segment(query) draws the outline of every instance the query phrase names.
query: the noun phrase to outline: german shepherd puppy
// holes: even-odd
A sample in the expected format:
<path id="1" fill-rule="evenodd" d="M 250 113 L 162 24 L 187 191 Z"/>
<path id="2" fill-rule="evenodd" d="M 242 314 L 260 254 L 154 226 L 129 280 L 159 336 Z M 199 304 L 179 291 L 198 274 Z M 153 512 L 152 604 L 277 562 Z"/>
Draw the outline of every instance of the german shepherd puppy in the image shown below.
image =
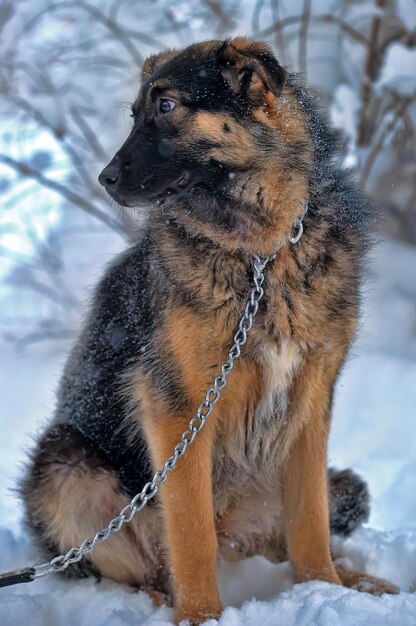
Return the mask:
<path id="1" fill-rule="evenodd" d="M 330 553 L 330 530 L 347 534 L 367 516 L 367 490 L 362 481 L 349 471 L 327 473 L 327 448 L 334 385 L 356 329 L 360 280 L 371 218 L 370 206 L 342 168 L 336 154 L 337 137 L 321 117 L 308 91 L 279 65 L 268 44 L 237 38 L 226 41 L 210 41 L 151 56 L 143 65 L 141 90 L 133 106 L 133 127 L 127 140 L 98 178 L 114 200 L 126 207 L 147 206 L 147 219 L 140 241 L 114 261 L 97 287 L 88 318 L 65 367 L 53 421 L 36 446 L 21 487 L 29 524 L 50 554 L 69 549 L 105 526 L 169 457 L 226 358 L 250 290 L 250 252 L 265 257 L 282 248 L 266 270 L 265 295 L 247 343 L 207 424 L 161 489 L 160 499 L 149 504 L 134 521 L 89 554 L 89 567 L 103 576 L 173 597 L 178 621 L 187 618 L 195 625 L 222 613 L 216 578 L 216 559 L 239 559 L 259 553 L 276 562 L 289 557 L 298 582 L 316 579 L 381 593 L 397 591 L 390 583 L 335 566 Z M 290 243 L 297 219 L 303 219 L 304 235 L 296 246 Z"/>

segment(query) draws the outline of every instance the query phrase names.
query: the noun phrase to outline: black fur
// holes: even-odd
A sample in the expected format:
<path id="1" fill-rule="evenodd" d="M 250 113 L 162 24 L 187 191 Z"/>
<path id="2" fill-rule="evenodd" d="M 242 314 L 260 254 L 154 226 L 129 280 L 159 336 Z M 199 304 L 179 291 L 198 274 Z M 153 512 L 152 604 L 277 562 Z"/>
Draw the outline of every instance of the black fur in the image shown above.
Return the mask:
<path id="1" fill-rule="evenodd" d="M 359 526 L 368 521 L 370 510 L 370 499 L 368 487 L 366 483 L 359 475 L 348 469 L 341 471 L 329 469 L 330 495 L 330 523 L 331 533 L 343 536 L 348 536 Z"/>
<path id="2" fill-rule="evenodd" d="M 176 201 L 166 201 L 150 208 L 141 241 L 122 254 L 107 270 L 96 290 L 89 315 L 65 368 L 59 390 L 53 428 L 72 429 L 71 441 L 78 436 L 118 473 L 127 493 L 133 496 L 151 477 L 149 458 L 144 438 L 136 431 L 133 443 L 123 423 L 130 408 L 124 392 L 126 374 L 141 364 L 173 410 L 182 406 L 186 398 L 168 354 L 160 351 L 155 334 L 168 299 L 201 311 L 211 297 L 187 287 L 187 275 L 178 276 L 159 248 L 160 232 L 178 242 L 189 258 L 189 272 L 200 263 L 216 286 L 225 279 L 229 300 L 242 304 L 247 292 L 248 258 L 238 249 L 231 253 L 224 252 L 215 241 L 187 231 L 180 218 L 190 211 L 195 219 L 230 233 L 237 228 L 242 209 L 222 185 L 229 175 L 216 163 L 203 164 L 208 178 Z M 337 251 L 349 249 L 348 266 L 335 271 L 345 274 L 344 289 L 328 295 L 328 309 L 341 319 L 349 307 L 355 310 L 358 305 L 358 285 L 363 259 L 369 244 L 368 235 L 372 212 L 369 204 L 340 164 L 337 137 L 324 120 L 311 96 L 294 75 L 288 75 L 287 83 L 302 104 L 313 144 L 314 156 L 312 170 L 308 169 L 309 189 L 309 207 L 304 221 L 305 234 L 301 243 L 290 252 L 295 260 L 300 274 L 299 288 L 307 296 L 314 288 L 314 282 L 326 272 L 333 271 Z M 250 110 L 245 101 L 232 94 L 225 81 L 219 81 L 220 71 L 214 58 L 208 59 L 191 46 L 185 53 L 162 65 L 151 78 L 169 77 L 174 87 L 191 93 L 193 100 L 188 106 L 213 111 L 225 111 L 239 121 L 250 118 Z M 368 514 L 368 493 L 365 484 L 353 474 L 348 471 L 330 475 L 331 483 L 336 484 L 336 494 L 331 502 L 331 528 L 334 533 L 349 534 Z M 29 493 L 41 469 L 50 442 L 46 436 L 36 449 L 22 489 L 24 495 Z M 295 142 L 285 147 L 288 173 L 292 170 L 303 172 L 309 167 L 299 156 L 303 147 Z M 156 133 L 154 126 L 141 138 L 146 147 L 143 160 L 165 159 L 164 155 L 156 152 L 149 138 Z M 266 129 L 257 124 L 255 131 L 266 152 L 271 154 L 275 146 Z M 134 150 L 136 128 L 147 111 L 136 110 L 135 126 L 123 149 L 130 155 Z M 197 153 L 176 154 L 178 161 L 188 166 Z M 264 219 L 252 206 L 243 208 L 254 219 Z M 288 310 L 295 314 L 289 292 L 284 296 Z M 201 71 L 204 71 L 204 89 L 201 93 Z M 144 86 L 144 98 L 150 85 L 150 79 Z M 203 152 L 206 146 L 200 145 L 195 149 Z M 224 272 L 223 267 L 234 267 L 232 271 Z M 266 298 L 262 304 L 263 310 L 268 306 Z"/>

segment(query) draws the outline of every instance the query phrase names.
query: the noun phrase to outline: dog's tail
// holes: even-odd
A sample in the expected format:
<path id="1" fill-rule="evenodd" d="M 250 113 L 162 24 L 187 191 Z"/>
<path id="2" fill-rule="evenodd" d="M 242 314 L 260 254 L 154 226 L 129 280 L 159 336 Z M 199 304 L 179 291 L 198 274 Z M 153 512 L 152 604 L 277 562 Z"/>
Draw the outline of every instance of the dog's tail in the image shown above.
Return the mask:
<path id="1" fill-rule="evenodd" d="M 329 501 L 331 534 L 336 534 L 344 536 L 348 536 L 360 525 L 368 521 L 370 508 L 369 505 L 369 492 L 367 484 L 361 477 L 349 469 L 340 471 L 330 468 L 328 472 L 329 482 Z"/>

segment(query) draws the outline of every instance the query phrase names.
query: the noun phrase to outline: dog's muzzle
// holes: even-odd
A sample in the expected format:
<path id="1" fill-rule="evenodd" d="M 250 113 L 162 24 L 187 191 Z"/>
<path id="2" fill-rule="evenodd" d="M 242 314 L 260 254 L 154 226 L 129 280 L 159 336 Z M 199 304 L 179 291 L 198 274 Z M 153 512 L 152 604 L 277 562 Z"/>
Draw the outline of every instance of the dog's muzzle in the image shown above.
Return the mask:
<path id="1" fill-rule="evenodd" d="M 196 177 L 187 169 L 175 169 L 169 172 L 167 166 L 165 171 L 156 175 L 150 173 L 142 180 L 135 181 L 132 177 L 132 173 L 128 166 L 124 165 L 117 155 L 102 171 L 98 178 L 100 184 L 104 186 L 108 194 L 119 204 L 125 206 L 133 206 L 139 202 L 145 200 L 156 200 L 170 194 L 179 195 L 187 191 L 196 181 Z M 126 168 L 126 172 L 122 171 Z"/>

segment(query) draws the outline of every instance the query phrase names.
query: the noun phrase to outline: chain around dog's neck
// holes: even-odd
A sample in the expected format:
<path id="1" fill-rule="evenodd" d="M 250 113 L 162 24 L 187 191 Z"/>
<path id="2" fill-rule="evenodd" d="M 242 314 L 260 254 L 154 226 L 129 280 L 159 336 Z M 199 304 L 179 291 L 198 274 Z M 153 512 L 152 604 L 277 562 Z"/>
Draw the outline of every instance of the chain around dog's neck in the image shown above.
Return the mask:
<path id="1" fill-rule="evenodd" d="M 241 357 L 241 349 L 245 344 L 253 325 L 253 321 L 258 311 L 260 301 L 264 294 L 263 284 L 265 279 L 264 270 L 269 262 L 275 259 L 281 248 L 286 244 L 282 243 L 272 255 L 262 258 L 251 252 L 251 264 L 253 284 L 250 295 L 239 323 L 238 329 L 233 338 L 233 344 L 228 354 L 228 359 L 221 367 L 221 373 L 214 378 L 213 386 L 207 391 L 205 398 L 198 408 L 194 417 L 190 420 L 187 430 L 182 434 L 180 442 L 175 446 L 173 454 L 165 462 L 163 468 L 155 473 L 152 480 L 146 484 L 140 492 L 111 520 L 106 528 L 98 531 L 92 539 L 85 539 L 79 547 L 73 547 L 64 554 L 56 557 L 50 561 L 5 573 L 0 575 L 0 587 L 9 586 L 32 581 L 50 574 L 63 571 L 70 565 L 79 561 L 93 550 L 97 544 L 107 540 L 110 535 L 120 531 L 125 523 L 130 523 L 138 512 L 142 510 L 157 493 L 161 484 L 166 481 L 169 473 L 174 470 L 178 460 L 185 455 L 188 445 L 192 444 L 213 410 L 214 406 L 221 396 L 221 392 L 227 384 L 227 379 L 234 367 L 235 362 Z M 293 225 L 293 235 L 287 239 L 291 245 L 297 245 L 303 234 L 303 221 L 307 208 L 302 216 L 296 219 Z"/>
<path id="2" fill-rule="evenodd" d="M 302 216 L 296 218 L 292 226 L 292 236 L 288 238 L 289 244 L 295 245 L 299 242 L 303 234 L 304 230 L 303 221 L 307 211 L 308 205 L 306 204 Z M 280 250 L 285 244 L 281 243 L 273 254 L 266 257 L 261 262 L 261 257 L 257 256 L 252 253 L 251 256 L 263 264 L 263 268 L 271 261 L 275 259 L 278 254 Z"/>

